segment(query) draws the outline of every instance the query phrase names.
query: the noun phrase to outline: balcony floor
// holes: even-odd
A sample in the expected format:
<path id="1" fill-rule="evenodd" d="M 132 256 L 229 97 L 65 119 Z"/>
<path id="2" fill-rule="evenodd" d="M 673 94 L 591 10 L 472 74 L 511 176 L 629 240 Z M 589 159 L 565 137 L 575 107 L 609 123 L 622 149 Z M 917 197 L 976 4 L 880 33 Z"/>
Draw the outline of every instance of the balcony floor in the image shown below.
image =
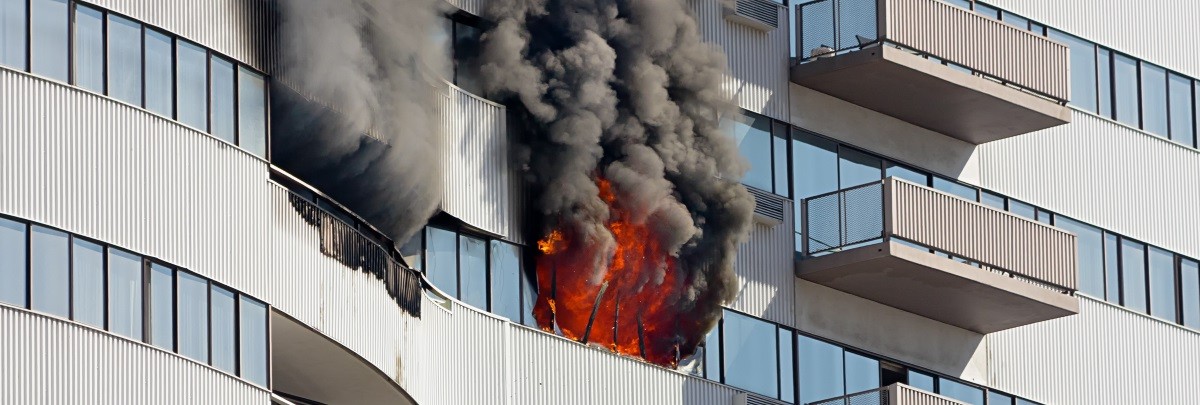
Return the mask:
<path id="1" fill-rule="evenodd" d="M 961 328 L 984 334 L 1079 313 L 1078 298 L 1042 287 L 1023 280 L 975 267 L 894 242 L 882 242 L 822 256 L 806 258 L 798 262 L 796 275 L 806 280 Z"/>
<path id="2" fill-rule="evenodd" d="M 797 65 L 790 72 L 792 82 L 937 132 L 975 144 L 980 144 L 1069 123 L 1071 118 L 1069 108 L 1050 100 L 933 62 L 913 53 L 887 45 L 877 46 Z"/>

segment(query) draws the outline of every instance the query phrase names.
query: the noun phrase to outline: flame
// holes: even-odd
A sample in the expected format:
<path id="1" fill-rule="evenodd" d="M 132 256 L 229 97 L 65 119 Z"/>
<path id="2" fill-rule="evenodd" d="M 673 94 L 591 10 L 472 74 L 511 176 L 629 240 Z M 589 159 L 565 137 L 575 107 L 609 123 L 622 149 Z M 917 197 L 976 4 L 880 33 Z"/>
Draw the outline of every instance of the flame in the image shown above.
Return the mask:
<path id="1" fill-rule="evenodd" d="M 534 310 L 535 319 L 543 330 L 554 332 L 555 326 L 567 338 L 603 347 L 623 355 L 640 358 L 659 365 L 675 367 L 681 358 L 691 355 L 707 331 L 706 327 L 689 322 L 688 312 L 695 308 L 678 308 L 684 287 L 694 281 L 678 275 L 677 260 L 657 236 L 651 223 L 634 221 L 618 199 L 611 183 L 600 177 L 597 181 L 601 197 L 610 207 L 610 219 L 604 226 L 616 242 L 610 256 L 600 258 L 607 265 L 599 273 L 593 267 L 597 256 L 606 254 L 568 228 L 555 229 L 537 244 L 541 253 L 537 262 L 539 295 Z"/>

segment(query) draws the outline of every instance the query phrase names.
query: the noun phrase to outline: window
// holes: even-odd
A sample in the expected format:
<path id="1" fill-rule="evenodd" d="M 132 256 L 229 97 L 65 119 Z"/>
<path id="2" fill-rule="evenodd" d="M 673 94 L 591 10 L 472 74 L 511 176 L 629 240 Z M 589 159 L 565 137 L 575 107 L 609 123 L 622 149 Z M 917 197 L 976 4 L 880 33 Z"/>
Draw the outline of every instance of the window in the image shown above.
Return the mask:
<path id="1" fill-rule="evenodd" d="M 400 249 L 401 255 L 405 262 L 414 269 L 423 272 L 424 268 L 423 264 L 424 260 L 424 231 L 411 237 Z"/>
<path id="2" fill-rule="evenodd" d="M 908 385 L 928 392 L 935 393 L 936 391 L 935 377 L 921 372 L 909 369 L 907 372 L 907 383 Z"/>
<path id="3" fill-rule="evenodd" d="M 178 350 L 180 354 L 204 363 L 208 363 L 208 296 L 209 288 L 207 280 L 190 273 L 179 271 L 177 280 L 178 298 L 177 302 L 178 342 Z"/>
<path id="4" fill-rule="evenodd" d="M 722 344 L 720 340 L 720 327 L 719 325 L 711 330 L 706 337 L 704 342 L 705 370 L 705 378 L 714 381 L 721 382 L 721 350 Z"/>
<path id="5" fill-rule="evenodd" d="M 174 272 L 172 268 L 156 263 L 151 265 L 149 281 L 149 343 L 167 350 L 174 351 Z"/>
<path id="6" fill-rule="evenodd" d="M 1143 313 L 1147 313 L 1145 262 L 1146 247 L 1142 244 L 1125 239 L 1121 239 L 1121 266 L 1122 288 L 1122 304 L 1129 308 Z"/>
<path id="7" fill-rule="evenodd" d="M 72 319 L 99 328 L 104 328 L 105 324 L 104 257 L 104 248 L 100 245 L 73 237 L 72 244 L 72 309 Z"/>
<path id="8" fill-rule="evenodd" d="M 1165 70 L 1160 67 L 1142 62 L 1141 67 L 1142 123 L 1145 130 L 1156 135 L 1167 137 L 1169 129 L 1167 99 L 1167 82 Z"/>
<path id="9" fill-rule="evenodd" d="M 267 147 L 266 120 L 266 87 L 264 77 L 245 68 L 239 68 L 238 86 L 239 90 L 239 100 L 238 104 L 239 112 L 238 122 L 239 132 L 239 145 L 247 151 L 262 158 L 266 158 Z"/>
<path id="10" fill-rule="evenodd" d="M 990 6 L 985 5 L 981 3 L 975 3 L 974 5 L 976 13 L 994 19 L 1000 19 L 1000 10 Z"/>
<path id="11" fill-rule="evenodd" d="M 1041 209 L 1037 209 L 1036 218 L 1037 221 L 1043 223 L 1047 225 L 1051 225 L 1055 222 L 1053 222 L 1054 215 L 1048 211 Z"/>
<path id="12" fill-rule="evenodd" d="M 1120 262 L 1118 237 L 1116 235 L 1105 233 L 1104 238 L 1105 264 L 1105 285 L 1106 283 L 1105 297 L 1108 302 L 1120 304 Z"/>
<path id="13" fill-rule="evenodd" d="M 726 310 L 724 316 L 723 331 L 725 383 L 769 396 L 774 397 L 778 395 L 778 374 L 775 365 L 777 361 L 776 344 L 776 330 L 772 324 Z"/>
<path id="14" fill-rule="evenodd" d="M 1200 326 L 1200 264 L 1193 260 L 1187 259 L 1181 259 L 1180 263 L 1181 305 L 1182 312 L 1181 317 L 1183 325 L 1195 328 Z"/>
<path id="15" fill-rule="evenodd" d="M 538 287 L 537 289 L 536 270 L 531 266 L 528 268 L 522 268 L 521 273 L 523 282 L 522 306 L 523 324 L 532 327 L 537 327 L 536 319 L 531 315 L 537 299 Z"/>
<path id="16" fill-rule="evenodd" d="M 239 347 L 241 376 L 245 379 L 263 386 L 268 386 L 268 351 L 267 330 L 268 326 L 267 309 L 265 304 L 245 296 L 240 296 L 239 305 Z"/>
<path id="17" fill-rule="evenodd" d="M 27 302 L 26 243 L 26 224 L 6 219 L 0 217 L 0 282 L 0 302 L 18 306 L 25 307 Z"/>
<path id="18" fill-rule="evenodd" d="M 985 205 L 992 208 L 999 210 L 1006 210 L 1005 197 L 986 191 L 981 191 L 980 196 L 980 202 Z"/>
<path id="19" fill-rule="evenodd" d="M 778 335 L 779 382 L 780 394 L 778 398 L 786 402 L 794 402 L 795 396 L 795 379 L 793 363 L 795 356 L 793 352 L 795 334 L 788 329 L 778 328 Z"/>
<path id="20" fill-rule="evenodd" d="M 1031 205 L 1015 200 L 1009 199 L 1008 201 L 1009 211 L 1014 214 L 1030 220 L 1037 220 L 1037 209 Z"/>
<path id="21" fill-rule="evenodd" d="M 1136 128 L 1140 128 L 1138 100 L 1138 76 L 1137 61 L 1127 56 L 1114 53 L 1113 59 L 1114 94 L 1115 104 L 1115 118 L 1120 122 Z"/>
<path id="22" fill-rule="evenodd" d="M 798 200 L 833 191 L 838 190 L 838 143 L 801 130 L 794 130 L 793 135 L 793 176 L 795 196 Z"/>
<path id="23" fill-rule="evenodd" d="M 1150 314 L 1156 317 L 1173 322 L 1176 322 L 1176 292 L 1174 256 L 1171 252 L 1155 247 L 1149 247 L 1149 278 L 1150 300 Z"/>
<path id="24" fill-rule="evenodd" d="M 109 94 L 116 99 L 139 106 L 142 106 L 142 54 L 141 50 L 142 38 L 141 26 L 137 22 L 114 15 L 109 15 L 108 30 Z"/>
<path id="25" fill-rule="evenodd" d="M 933 177 L 933 188 L 952 195 L 971 201 L 977 201 L 977 190 L 973 187 L 961 184 L 954 181 L 935 176 Z"/>
<path id="26" fill-rule="evenodd" d="M 143 335 L 142 298 L 142 260 L 139 256 L 117 249 L 108 249 L 109 331 L 137 340 L 141 340 Z"/>
<path id="27" fill-rule="evenodd" d="M 1012 405 L 1014 400 L 1013 397 L 994 391 L 988 391 L 988 405 Z"/>
<path id="28" fill-rule="evenodd" d="M 944 0 L 948 3 L 951 4 L 970 10 L 971 8 L 971 0 Z"/>
<path id="29" fill-rule="evenodd" d="M 1001 17 L 1002 21 L 1021 29 L 1025 30 L 1029 30 L 1029 20 L 1025 18 L 1005 11 L 1001 11 Z"/>
<path id="30" fill-rule="evenodd" d="M 211 60 L 211 124 L 210 133 L 216 137 L 232 144 L 236 144 L 235 108 L 234 65 L 227 60 L 214 56 Z"/>
<path id="31" fill-rule="evenodd" d="M 845 392 L 847 394 L 864 391 L 880 387 L 880 371 L 879 362 L 874 359 L 846 351 L 844 356 L 845 358 Z"/>
<path id="32" fill-rule="evenodd" d="M 839 188 L 847 188 L 877 181 L 882 179 L 882 160 L 878 158 L 856 150 L 844 147 L 839 148 Z"/>
<path id="33" fill-rule="evenodd" d="M 237 338 L 236 333 L 236 294 L 229 290 L 213 284 L 211 288 L 211 365 L 230 374 L 236 373 L 237 364 L 236 351 Z"/>
<path id="34" fill-rule="evenodd" d="M 68 81 L 69 69 L 68 55 L 69 51 L 69 23 L 68 2 L 64 0 L 30 0 L 31 12 L 31 72 L 64 82 Z"/>
<path id="35" fill-rule="evenodd" d="M 480 64 L 476 60 L 481 50 L 481 29 L 456 21 L 454 25 L 454 53 L 455 72 L 454 83 L 463 89 L 473 94 L 482 95 L 483 89 L 479 69 Z"/>
<path id="36" fill-rule="evenodd" d="M 731 123 L 733 136 L 741 154 L 750 166 L 742 180 L 743 184 L 762 190 L 771 191 L 774 183 L 771 172 L 772 144 L 771 132 L 772 124 L 768 117 L 752 113 L 744 113 L 736 116 Z"/>
<path id="37" fill-rule="evenodd" d="M 461 291 L 459 298 L 464 302 L 477 308 L 486 310 L 488 301 L 487 288 L 488 284 L 487 257 L 487 244 L 484 240 L 460 234 L 458 241 L 459 245 L 459 279 Z"/>
<path id="38" fill-rule="evenodd" d="M 1070 71 L 1071 81 L 1070 86 L 1071 104 L 1085 110 L 1093 112 L 1097 112 L 1097 103 L 1095 45 L 1083 39 L 1052 29 L 1047 34 L 1052 39 L 1067 45 L 1069 49 Z"/>
<path id="39" fill-rule="evenodd" d="M 1099 114 L 1105 117 L 1114 118 L 1113 111 L 1113 107 L 1111 51 L 1103 48 L 1097 47 L 1098 70 L 1099 100 Z"/>
<path id="40" fill-rule="evenodd" d="M 491 281 L 491 312 L 517 322 L 521 322 L 523 313 L 521 308 L 522 272 L 520 248 L 515 245 L 499 241 L 490 241 Z M 525 294 L 533 294 L 528 289 Z"/>
<path id="41" fill-rule="evenodd" d="M 439 289 L 453 297 L 458 297 L 457 263 L 458 253 L 456 236 L 454 232 L 431 227 L 428 227 L 426 237 L 427 262 L 426 273 L 431 283 Z"/>
<path id="42" fill-rule="evenodd" d="M 790 196 L 790 183 L 788 166 L 789 160 L 788 151 L 790 126 L 785 123 L 774 121 L 772 134 L 773 154 L 773 159 L 774 193 L 783 196 Z"/>
<path id="43" fill-rule="evenodd" d="M 207 70 L 207 54 L 206 50 L 194 44 L 183 41 L 177 41 L 177 53 L 178 65 L 177 90 L 178 118 L 181 123 L 203 131 L 208 131 Z"/>
<path id="44" fill-rule="evenodd" d="M 984 405 L 985 403 L 983 390 L 979 388 L 946 378 L 939 378 L 939 394 L 951 398 L 973 405 Z"/>
<path id="45" fill-rule="evenodd" d="M 105 92 L 105 81 L 104 16 L 103 12 L 86 6 L 76 4 L 74 30 L 75 34 L 74 47 L 74 80 L 76 85 L 85 89 L 102 94 Z"/>
<path id="46" fill-rule="evenodd" d="M 26 19 L 27 15 L 26 8 L 26 0 L 0 0 L 0 64 L 22 70 L 26 70 L 26 42 L 27 32 Z"/>
<path id="47" fill-rule="evenodd" d="M 69 317 L 69 237 L 67 233 L 34 225 L 31 229 L 30 265 L 31 269 L 31 309 L 65 317 Z"/>
<path id="48" fill-rule="evenodd" d="M 170 118 L 174 117 L 174 54 L 174 47 L 172 37 L 154 30 L 146 29 L 145 34 L 145 107 L 151 111 Z"/>
<path id="49" fill-rule="evenodd" d="M 798 336 L 797 355 L 800 403 L 807 403 L 840 396 L 845 394 L 844 365 L 843 352 L 842 348 L 822 341 L 804 336 Z"/>
<path id="50" fill-rule="evenodd" d="M 890 161 L 885 172 L 885 177 L 894 177 L 912 182 L 923 186 L 927 186 L 929 182 L 927 174 L 918 171 L 907 167 L 898 165 Z"/>
<path id="51" fill-rule="evenodd" d="M 1188 78 L 1171 72 L 1169 76 L 1170 114 L 1170 139 L 1190 147 L 1196 147 L 1193 118 L 1192 81 Z"/>
<path id="52" fill-rule="evenodd" d="M 1076 235 L 1078 242 L 1078 248 L 1079 290 L 1095 297 L 1104 297 L 1104 256 L 1103 233 L 1100 229 L 1060 216 L 1056 225 Z"/>

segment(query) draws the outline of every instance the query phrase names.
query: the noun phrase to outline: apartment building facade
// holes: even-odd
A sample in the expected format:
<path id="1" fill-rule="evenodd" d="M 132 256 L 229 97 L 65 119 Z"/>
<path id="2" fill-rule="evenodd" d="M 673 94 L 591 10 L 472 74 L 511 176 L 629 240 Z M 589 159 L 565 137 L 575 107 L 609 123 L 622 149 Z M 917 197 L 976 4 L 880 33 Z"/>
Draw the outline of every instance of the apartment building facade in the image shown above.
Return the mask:
<path id="1" fill-rule="evenodd" d="M 437 94 L 440 192 L 437 216 L 404 245 L 291 168 L 279 151 L 291 137 L 280 105 L 311 103 L 280 76 L 279 2 L 272 0 L 0 0 L 0 403 L 343 403 L 948 404 L 1191 404 L 1190 384 L 1200 372 L 1200 217 L 1192 214 L 1200 193 L 1200 54 L 1190 49 L 1187 33 L 1200 5 L 1154 1 L 819 0 L 804 2 L 686 0 L 704 39 L 722 48 L 729 68 L 721 84 L 740 112 L 722 119 L 751 167 L 742 181 L 756 199 L 754 224 L 734 263 L 740 292 L 697 353 L 672 370 L 542 331 L 535 320 L 537 240 L 528 223 L 533 206 L 514 158 L 522 143 L 516 107 L 487 97 L 469 57 L 489 28 L 484 0 L 448 0 L 443 28 L 454 63 Z"/>

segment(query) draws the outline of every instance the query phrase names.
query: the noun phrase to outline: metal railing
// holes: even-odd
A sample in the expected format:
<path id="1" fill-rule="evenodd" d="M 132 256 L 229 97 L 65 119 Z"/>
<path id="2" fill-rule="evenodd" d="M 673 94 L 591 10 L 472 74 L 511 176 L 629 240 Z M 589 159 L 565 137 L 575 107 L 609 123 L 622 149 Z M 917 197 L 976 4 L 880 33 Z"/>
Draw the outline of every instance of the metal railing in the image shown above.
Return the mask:
<path id="1" fill-rule="evenodd" d="M 803 252 L 807 255 L 814 255 L 843 249 L 885 237 L 884 230 L 883 181 L 876 181 L 803 199 Z"/>
<path id="2" fill-rule="evenodd" d="M 899 383 L 895 383 L 887 386 L 814 402 L 810 402 L 805 405 L 965 405 L 963 402 Z"/>

